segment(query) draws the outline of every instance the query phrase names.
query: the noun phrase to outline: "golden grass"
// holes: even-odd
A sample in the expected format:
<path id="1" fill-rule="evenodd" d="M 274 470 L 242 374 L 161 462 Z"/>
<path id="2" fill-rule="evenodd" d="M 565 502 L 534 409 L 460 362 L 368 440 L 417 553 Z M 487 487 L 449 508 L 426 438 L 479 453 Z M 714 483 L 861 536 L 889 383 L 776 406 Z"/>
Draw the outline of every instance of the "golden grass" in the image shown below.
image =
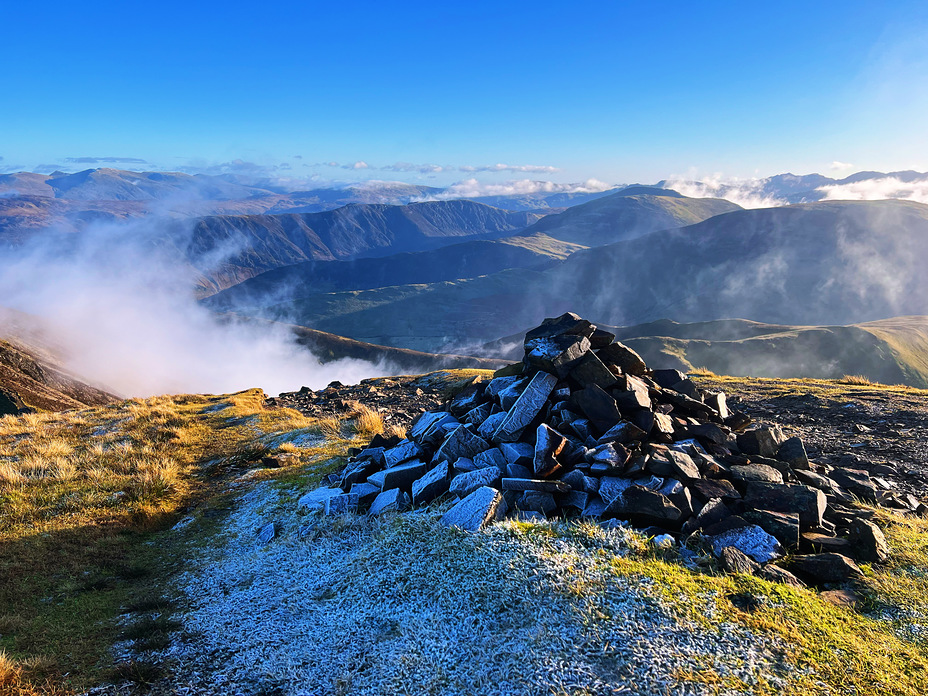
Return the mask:
<path id="1" fill-rule="evenodd" d="M 327 441 L 308 450 L 285 441 L 275 450 L 299 455 L 287 469 L 271 470 L 265 475 L 285 477 L 304 464 L 320 477 L 339 466 L 338 457 L 353 443 L 354 428 L 336 419 L 310 419 L 290 409 L 266 409 L 260 389 L 221 396 L 180 395 L 130 400 L 81 411 L 31 414 L 0 419 L 0 644 L 10 676 L 16 671 L 16 684 L 0 690 L 22 696 L 72 693 L 54 673 L 69 672 L 68 683 L 78 690 L 99 680 L 101 660 L 105 663 L 119 629 L 112 620 L 138 592 L 148 592 L 159 565 L 158 546 L 145 543 L 155 533 L 175 523 L 179 512 L 220 491 L 224 479 L 259 465 L 270 449 L 259 441 L 267 433 L 321 432 Z M 357 412 L 364 432 L 376 431 L 378 414 Z"/>
<path id="2" fill-rule="evenodd" d="M 363 404 L 359 404 L 353 411 L 352 418 L 354 422 L 353 427 L 359 438 L 370 440 L 374 435 L 380 434 L 384 432 L 384 423 L 382 415 Z"/>
<path id="3" fill-rule="evenodd" d="M 883 386 L 885 385 L 880 385 L 867 377 L 862 375 L 845 375 L 836 381 L 839 383 L 848 385 L 869 386 Z"/>

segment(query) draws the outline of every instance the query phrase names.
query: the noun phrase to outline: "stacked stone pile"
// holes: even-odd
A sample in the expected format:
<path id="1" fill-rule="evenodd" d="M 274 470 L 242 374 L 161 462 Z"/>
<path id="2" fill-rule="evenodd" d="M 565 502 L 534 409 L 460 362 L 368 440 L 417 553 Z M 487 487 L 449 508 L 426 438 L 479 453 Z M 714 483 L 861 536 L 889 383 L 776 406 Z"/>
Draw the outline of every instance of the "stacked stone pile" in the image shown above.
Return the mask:
<path id="1" fill-rule="evenodd" d="M 878 562 L 886 559 L 886 543 L 867 511 L 854 505 L 855 497 L 878 503 L 880 490 L 866 472 L 853 470 L 817 471 L 799 437 L 786 437 L 778 427 L 753 426 L 749 418 L 728 406 L 724 393 L 701 390 L 680 371 L 649 369 L 638 354 L 586 320 L 568 312 L 526 333 L 524 362 L 499 370 L 491 381 L 473 383 L 439 410 L 422 413 L 408 430 L 407 439 L 375 437 L 368 447 L 355 453 L 333 487 L 309 492 L 300 503 L 333 514 L 366 509 L 371 515 L 425 505 L 444 495 L 459 499 L 442 518 L 445 524 L 473 531 L 506 516 L 527 520 L 579 516 L 610 524 L 630 524 L 654 536 L 679 539 L 699 533 L 726 567 L 735 572 L 751 572 L 784 582 L 798 582 L 795 576 L 772 562 L 791 553 L 790 570 L 807 582 L 820 583 L 851 579 L 860 572 L 854 561 Z"/>

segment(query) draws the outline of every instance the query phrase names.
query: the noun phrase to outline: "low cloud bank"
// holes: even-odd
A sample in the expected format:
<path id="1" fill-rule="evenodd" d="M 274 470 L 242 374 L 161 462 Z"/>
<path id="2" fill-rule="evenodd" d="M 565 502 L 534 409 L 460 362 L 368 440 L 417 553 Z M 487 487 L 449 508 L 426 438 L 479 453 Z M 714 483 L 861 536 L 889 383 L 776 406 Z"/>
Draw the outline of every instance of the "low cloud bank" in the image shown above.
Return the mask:
<path id="1" fill-rule="evenodd" d="M 726 178 L 719 174 L 697 180 L 675 177 L 667 180 L 664 184 L 666 188 L 674 190 L 686 196 L 696 198 L 722 198 L 730 201 L 744 208 L 766 208 L 784 205 L 788 202 L 765 191 L 766 179 L 748 179 Z"/>
<path id="2" fill-rule="evenodd" d="M 908 200 L 923 203 L 928 203 L 928 178 L 918 181 L 905 182 L 896 177 L 886 177 L 882 178 L 870 179 L 854 182 L 823 186 L 816 189 L 824 195 L 823 200 L 878 200 L 891 199 Z"/>
<path id="3" fill-rule="evenodd" d="M 94 225 L 77 238 L 48 231 L 33 240 L 25 247 L 5 252 L 0 262 L 0 304 L 41 318 L 55 329 L 54 342 L 66 348 L 65 363 L 75 374 L 126 397 L 185 392 L 223 393 L 257 386 L 272 394 L 307 387 L 319 388 L 336 379 L 349 384 L 390 371 L 388 367 L 349 359 L 322 365 L 311 353 L 297 345 L 286 326 L 262 325 L 213 314 L 193 301 L 192 289 L 198 273 L 180 256 L 186 240 L 165 232 L 169 225 L 155 217 L 120 225 Z"/>

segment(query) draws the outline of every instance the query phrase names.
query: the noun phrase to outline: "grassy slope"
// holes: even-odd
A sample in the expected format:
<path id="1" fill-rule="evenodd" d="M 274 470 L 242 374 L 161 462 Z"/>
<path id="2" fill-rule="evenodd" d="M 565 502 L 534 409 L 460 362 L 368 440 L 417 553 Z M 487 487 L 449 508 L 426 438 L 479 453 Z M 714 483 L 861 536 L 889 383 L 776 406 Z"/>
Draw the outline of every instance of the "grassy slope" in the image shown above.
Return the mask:
<path id="1" fill-rule="evenodd" d="M 198 502 L 196 516 L 206 520 L 230 504 L 224 483 L 233 475 L 255 467 L 263 454 L 279 450 L 297 455 L 291 467 L 258 471 L 253 477 L 277 479 L 284 486 L 312 487 L 339 462 L 334 457 L 380 428 L 376 415 L 357 410 L 351 422 L 310 421 L 289 410 L 266 410 L 258 389 L 233 395 L 161 397 L 60 414 L 40 414 L 0 420 L 0 608 L 0 646 L 14 658 L 0 661 L 6 691 L 13 694 L 68 693 L 112 673 L 106 647 L 121 634 L 156 642 L 173 626 L 168 619 L 144 627 L 140 637 L 114 623 L 119 613 L 151 611 L 158 604 L 163 572 L 183 566 L 180 553 L 160 532 Z M 607 635 L 611 619 L 602 587 L 579 570 L 588 567 L 630 580 L 684 620 L 713 632 L 729 623 L 785 643 L 784 661 L 794 667 L 786 686 L 746 685 L 703 664 L 668 678 L 698 683 L 723 691 L 735 687 L 751 693 L 796 693 L 923 694 L 928 687 L 928 655 L 925 644 L 902 629 L 911 622 L 924 631 L 928 606 L 928 521 L 879 514 L 895 556 L 890 565 L 864 568 L 867 605 L 863 614 L 830 605 L 812 591 L 791 589 L 749 577 L 723 575 L 708 560 L 700 571 L 677 564 L 674 551 L 658 551 L 642 540 L 616 556 L 591 541 L 595 528 L 588 525 L 516 525 L 510 533 L 522 539 L 528 554 L 544 548 L 571 562 L 564 583 L 590 633 Z M 737 393 L 739 385 L 767 389 L 773 394 L 798 388 L 811 393 L 851 397 L 862 387 L 827 381 L 753 381 L 713 377 L 713 383 Z M 419 523 L 415 544 L 437 550 L 454 541 L 454 533 Z M 738 610 L 728 598 L 741 591 L 764 598 L 756 612 Z M 478 373 L 471 371 L 435 375 L 451 388 Z M 903 607 L 909 618 L 886 618 L 868 611 L 882 606 Z M 388 525 L 385 537 L 398 536 Z"/>

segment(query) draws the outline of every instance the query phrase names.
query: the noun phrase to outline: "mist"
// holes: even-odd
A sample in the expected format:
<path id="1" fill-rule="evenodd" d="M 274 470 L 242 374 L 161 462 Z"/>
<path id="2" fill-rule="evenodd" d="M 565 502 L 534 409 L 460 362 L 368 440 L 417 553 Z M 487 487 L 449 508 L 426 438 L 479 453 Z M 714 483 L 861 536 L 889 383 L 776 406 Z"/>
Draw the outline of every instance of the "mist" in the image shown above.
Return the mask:
<path id="1" fill-rule="evenodd" d="M 4 250 L 0 258 L 0 305 L 36 316 L 54 330 L 53 341 L 66 351 L 60 358 L 75 376 L 123 396 L 144 396 L 167 393 L 223 393 L 257 386 L 272 394 L 297 390 L 303 385 L 318 389 L 333 380 L 349 383 L 391 372 L 389 367 L 351 359 L 322 364 L 311 353 L 296 344 L 288 328 L 215 314 L 197 304 L 192 291 L 201 273 L 187 262 L 184 254 L 194 220 L 181 222 L 154 216 L 120 224 L 94 223 L 79 233 L 66 234 L 52 228 L 32 237 L 25 246 Z M 210 262 L 218 265 L 236 249 L 226 249 L 212 255 Z"/>

